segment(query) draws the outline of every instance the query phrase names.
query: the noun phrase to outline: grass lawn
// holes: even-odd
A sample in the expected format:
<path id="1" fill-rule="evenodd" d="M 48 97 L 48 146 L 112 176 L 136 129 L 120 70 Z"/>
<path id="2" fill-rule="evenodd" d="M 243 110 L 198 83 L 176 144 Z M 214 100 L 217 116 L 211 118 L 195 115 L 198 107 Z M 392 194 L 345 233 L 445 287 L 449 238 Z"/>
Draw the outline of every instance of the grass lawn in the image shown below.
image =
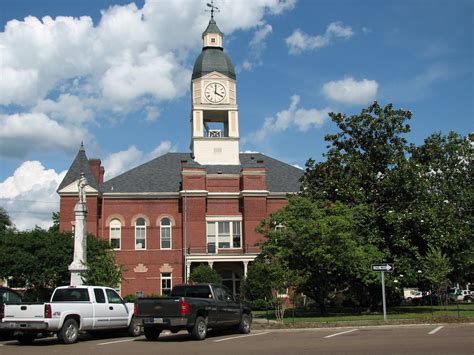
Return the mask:
<path id="1" fill-rule="evenodd" d="M 427 321 L 439 319 L 453 319 L 474 318 L 474 304 L 452 304 L 447 307 L 441 306 L 403 306 L 387 308 L 387 316 L 388 320 L 406 320 Z M 284 322 L 285 324 L 298 323 L 323 323 L 346 322 L 383 320 L 383 312 L 360 314 L 355 314 L 348 310 L 333 310 L 329 309 L 329 316 L 319 316 L 313 311 L 308 311 L 300 310 L 295 311 L 295 317 L 291 309 L 286 312 Z M 254 311 L 253 313 L 255 318 L 267 319 L 267 311 Z M 275 320 L 274 313 L 268 310 L 268 320 Z"/>

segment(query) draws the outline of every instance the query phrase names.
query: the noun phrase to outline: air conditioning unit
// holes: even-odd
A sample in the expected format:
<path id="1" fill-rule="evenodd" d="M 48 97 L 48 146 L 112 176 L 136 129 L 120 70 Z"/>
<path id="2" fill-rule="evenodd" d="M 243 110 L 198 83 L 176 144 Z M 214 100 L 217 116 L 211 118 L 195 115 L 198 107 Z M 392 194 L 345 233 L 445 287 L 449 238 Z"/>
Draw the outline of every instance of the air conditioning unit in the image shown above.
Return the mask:
<path id="1" fill-rule="evenodd" d="M 217 138 L 222 137 L 221 130 L 209 130 L 208 135 L 209 137 L 213 138 Z"/>

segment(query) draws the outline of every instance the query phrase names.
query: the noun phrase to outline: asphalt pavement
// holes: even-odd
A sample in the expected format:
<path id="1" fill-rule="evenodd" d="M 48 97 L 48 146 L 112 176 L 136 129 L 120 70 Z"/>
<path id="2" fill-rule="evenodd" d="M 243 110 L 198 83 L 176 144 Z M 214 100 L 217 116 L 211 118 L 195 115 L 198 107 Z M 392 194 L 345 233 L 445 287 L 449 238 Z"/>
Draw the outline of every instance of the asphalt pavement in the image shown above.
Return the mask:
<path id="1" fill-rule="evenodd" d="M 136 338 L 122 337 L 115 335 L 94 337 L 87 334 L 81 335 L 78 343 L 70 345 L 61 345 L 55 337 L 39 339 L 32 345 L 22 345 L 13 340 L 0 342 L 0 354 L 70 354 L 87 355 L 98 354 L 102 355 L 115 354 L 227 354 L 257 354 L 261 355 L 278 354 L 438 354 L 474 355 L 474 324 L 443 324 L 425 325 L 374 326 L 360 327 L 281 330 L 255 330 L 247 335 L 236 334 L 229 332 L 209 332 L 205 341 L 195 341 L 190 339 L 186 332 L 175 334 L 162 334 L 158 341 L 149 342 L 142 336 Z"/>

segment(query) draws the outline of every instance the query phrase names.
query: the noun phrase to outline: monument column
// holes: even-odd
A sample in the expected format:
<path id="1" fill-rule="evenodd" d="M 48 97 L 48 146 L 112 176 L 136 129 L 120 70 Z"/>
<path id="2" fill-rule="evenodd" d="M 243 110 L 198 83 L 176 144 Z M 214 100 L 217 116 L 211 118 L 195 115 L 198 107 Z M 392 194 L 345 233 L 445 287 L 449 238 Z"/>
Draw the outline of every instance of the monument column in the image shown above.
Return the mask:
<path id="1" fill-rule="evenodd" d="M 73 260 L 69 267 L 69 271 L 71 272 L 71 279 L 70 286 L 79 286 L 83 284 L 82 278 L 82 274 L 86 272 L 87 268 L 86 264 L 87 258 L 87 235 L 86 220 L 87 212 L 85 188 L 87 185 L 87 181 L 83 173 L 81 173 L 81 177 L 78 183 L 79 200 L 74 209 L 75 215 L 74 251 Z"/>

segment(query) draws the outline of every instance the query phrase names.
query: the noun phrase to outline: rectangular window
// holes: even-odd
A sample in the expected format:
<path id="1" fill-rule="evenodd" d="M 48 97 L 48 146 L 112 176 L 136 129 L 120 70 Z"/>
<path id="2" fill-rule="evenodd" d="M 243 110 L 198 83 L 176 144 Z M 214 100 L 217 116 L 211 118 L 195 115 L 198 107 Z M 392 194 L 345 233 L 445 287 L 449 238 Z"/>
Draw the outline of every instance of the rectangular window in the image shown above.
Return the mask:
<path id="1" fill-rule="evenodd" d="M 171 294 L 172 284 L 172 274 L 170 273 L 161 273 L 161 294 L 164 295 L 168 296 Z"/>
<path id="2" fill-rule="evenodd" d="M 242 248 L 241 221 L 207 221 L 207 253 L 216 253 L 216 244 L 219 249 L 238 248 Z"/>
<path id="3" fill-rule="evenodd" d="M 161 249 L 171 249 L 171 228 L 167 227 L 161 227 Z"/>
<path id="4" fill-rule="evenodd" d="M 241 246 L 241 223 L 239 222 L 232 222 L 233 230 L 232 236 L 233 240 L 233 248 L 240 248 Z"/>
<path id="5" fill-rule="evenodd" d="M 218 244 L 219 248 L 229 248 L 231 247 L 230 240 L 230 222 L 218 222 Z"/>
<path id="6" fill-rule="evenodd" d="M 136 235 L 136 249 L 145 249 L 145 244 L 146 236 L 145 227 L 141 227 L 137 226 L 135 231 Z"/>
<path id="7" fill-rule="evenodd" d="M 94 292 L 96 303 L 106 303 L 106 301 L 104 293 L 102 289 L 98 289 L 96 288 L 95 287 Z"/>
<path id="8" fill-rule="evenodd" d="M 215 253 L 216 251 L 216 244 L 215 225 L 217 223 L 213 222 L 208 222 L 207 225 L 207 252 L 210 253 Z"/>
<path id="9" fill-rule="evenodd" d="M 119 227 L 115 227 L 111 226 L 110 229 L 110 243 L 112 248 L 115 249 L 120 249 L 121 229 L 119 225 Z"/>

